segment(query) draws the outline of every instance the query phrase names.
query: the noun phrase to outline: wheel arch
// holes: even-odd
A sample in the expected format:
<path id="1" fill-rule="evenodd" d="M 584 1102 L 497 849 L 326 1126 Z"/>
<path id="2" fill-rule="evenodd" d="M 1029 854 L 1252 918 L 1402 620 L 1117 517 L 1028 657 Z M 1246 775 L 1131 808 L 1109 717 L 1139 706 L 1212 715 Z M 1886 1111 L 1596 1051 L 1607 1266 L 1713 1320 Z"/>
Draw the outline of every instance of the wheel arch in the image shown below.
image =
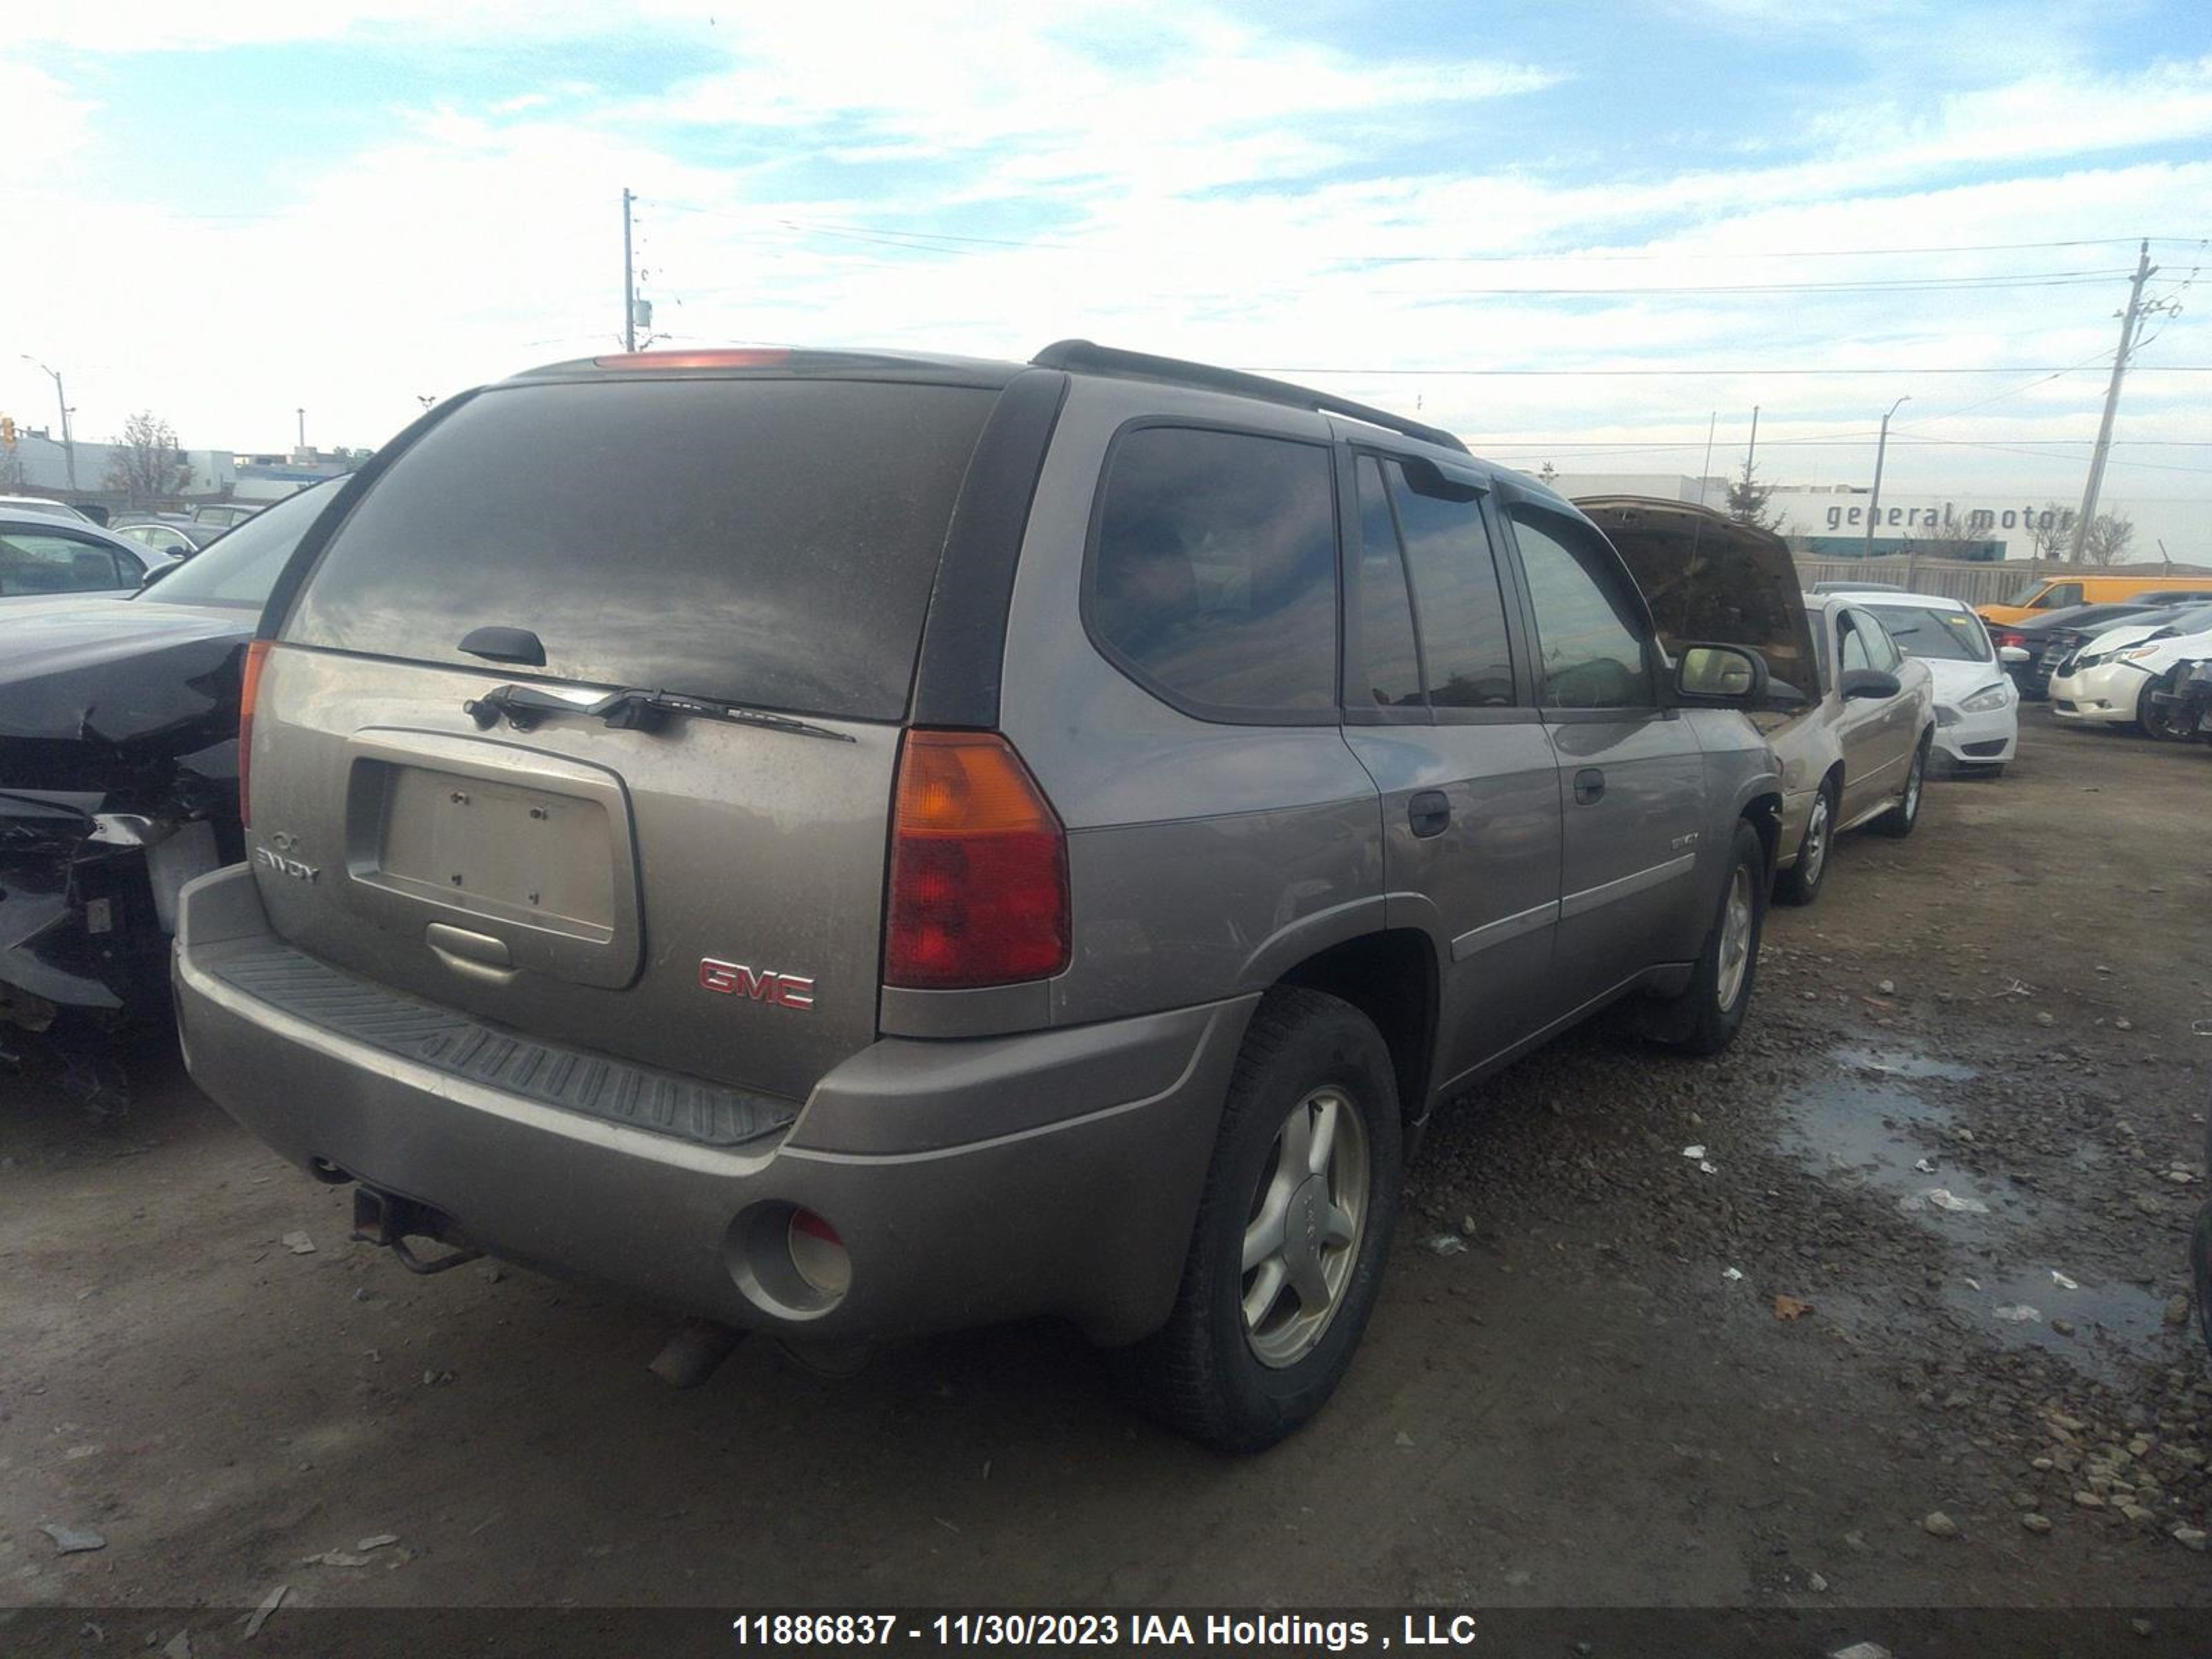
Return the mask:
<path id="1" fill-rule="evenodd" d="M 1389 1051 L 1403 1119 L 1411 1126 L 1424 1119 L 1432 1068 L 1440 1007 L 1440 976 L 1435 945 L 1428 934 L 1416 927 L 1382 928 L 1328 945 L 1285 969 L 1274 982 L 1331 994 L 1357 1009 L 1376 1026 Z"/>

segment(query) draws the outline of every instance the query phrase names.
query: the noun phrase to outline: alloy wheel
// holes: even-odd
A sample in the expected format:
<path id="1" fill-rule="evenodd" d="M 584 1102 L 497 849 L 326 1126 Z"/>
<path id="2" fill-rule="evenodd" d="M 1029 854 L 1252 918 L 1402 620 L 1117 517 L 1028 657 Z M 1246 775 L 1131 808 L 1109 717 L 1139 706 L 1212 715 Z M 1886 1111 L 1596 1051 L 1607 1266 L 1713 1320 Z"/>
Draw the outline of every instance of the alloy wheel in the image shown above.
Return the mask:
<path id="1" fill-rule="evenodd" d="M 1346 1091 L 1332 1085 L 1312 1091 L 1293 1107 L 1279 1131 L 1250 1206 L 1242 1249 L 1241 1312 L 1247 1344 L 1261 1364 L 1278 1370 L 1295 1364 L 1319 1344 L 1342 1302 L 1359 1252 L 1369 1210 L 1370 1154 L 1364 1122 Z"/>
<path id="2" fill-rule="evenodd" d="M 1742 993 L 1750 963 L 1753 915 L 1752 873 L 1745 866 L 1738 865 L 1732 874 L 1723 918 L 1720 955 L 1715 989 L 1719 1006 L 1723 1011 L 1731 1010 Z"/>

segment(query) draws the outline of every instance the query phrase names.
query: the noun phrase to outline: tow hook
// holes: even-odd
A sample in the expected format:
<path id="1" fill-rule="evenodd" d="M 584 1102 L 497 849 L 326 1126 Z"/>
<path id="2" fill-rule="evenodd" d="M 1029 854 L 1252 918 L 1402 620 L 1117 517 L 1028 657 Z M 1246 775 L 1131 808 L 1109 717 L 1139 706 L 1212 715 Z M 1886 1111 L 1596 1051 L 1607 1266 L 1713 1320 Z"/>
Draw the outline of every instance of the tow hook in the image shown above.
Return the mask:
<path id="1" fill-rule="evenodd" d="M 483 1252 L 455 1243 L 452 1220 L 428 1206 L 362 1185 L 356 1187 L 352 1238 L 391 1249 L 404 1267 L 415 1273 L 427 1275 L 445 1272 L 479 1259 Z M 419 1237 L 457 1246 L 446 1255 L 428 1260 L 415 1253 L 408 1240 Z"/>

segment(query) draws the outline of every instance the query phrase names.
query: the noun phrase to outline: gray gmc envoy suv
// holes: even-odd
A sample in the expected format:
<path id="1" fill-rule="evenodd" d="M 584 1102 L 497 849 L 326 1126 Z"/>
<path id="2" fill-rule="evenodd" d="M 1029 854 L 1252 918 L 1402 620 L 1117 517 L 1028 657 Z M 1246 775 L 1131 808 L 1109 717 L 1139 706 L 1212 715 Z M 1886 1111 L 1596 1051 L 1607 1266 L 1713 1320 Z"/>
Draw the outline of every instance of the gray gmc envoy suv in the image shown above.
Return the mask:
<path id="1" fill-rule="evenodd" d="M 1105 1347 L 1139 1407 L 1218 1448 L 1263 1447 L 1314 1413 L 1341 1378 L 1376 1302 L 1410 1147 L 1434 1108 L 1550 1036 L 1626 997 L 1652 1036 L 1710 1054 L 1733 1038 L 1752 993 L 1781 797 L 1772 757 L 1741 712 L 1765 695 L 1765 664 L 1746 647 L 1657 642 L 1645 601 L 1607 539 L 1556 494 L 1473 459 L 1450 434 L 1321 393 L 1232 372 L 1067 341 L 1023 364 L 863 353 L 665 352 L 568 362 L 458 397 L 422 417 L 348 483 L 279 580 L 248 659 L 240 764 L 249 858 L 185 890 L 173 970 L 191 1071 L 241 1123 L 320 1179 L 356 1183 L 356 1231 L 425 1271 L 478 1251 L 609 1283 L 695 1318 L 832 1348 L 1021 1316 L 1062 1316 Z"/>

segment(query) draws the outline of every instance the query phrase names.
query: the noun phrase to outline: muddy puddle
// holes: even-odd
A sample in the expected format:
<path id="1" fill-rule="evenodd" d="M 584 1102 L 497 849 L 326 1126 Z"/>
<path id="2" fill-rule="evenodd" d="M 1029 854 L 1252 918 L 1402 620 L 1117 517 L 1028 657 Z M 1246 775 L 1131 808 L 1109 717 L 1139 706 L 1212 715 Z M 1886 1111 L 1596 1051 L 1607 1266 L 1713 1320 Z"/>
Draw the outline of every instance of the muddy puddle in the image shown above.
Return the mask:
<path id="1" fill-rule="evenodd" d="M 1987 1179 L 1954 1162 L 1962 1126 L 1942 1091 L 1977 1078 L 1976 1069 L 1906 1048 L 1853 1043 L 1830 1048 L 1823 1073 L 1784 1097 L 1778 1150 L 1829 1185 L 1860 1190 L 1957 1247 L 1939 1294 L 1942 1304 L 1996 1343 L 2047 1349 L 2087 1373 L 2110 1378 L 2124 1359 L 2147 1352 L 2163 1325 L 2164 1300 L 2154 1289 L 2106 1277 L 2087 1265 L 2039 1261 L 2031 1237 L 2079 1232 L 2076 1225 L 2060 1226 L 2059 1202 L 2003 1181 Z"/>

